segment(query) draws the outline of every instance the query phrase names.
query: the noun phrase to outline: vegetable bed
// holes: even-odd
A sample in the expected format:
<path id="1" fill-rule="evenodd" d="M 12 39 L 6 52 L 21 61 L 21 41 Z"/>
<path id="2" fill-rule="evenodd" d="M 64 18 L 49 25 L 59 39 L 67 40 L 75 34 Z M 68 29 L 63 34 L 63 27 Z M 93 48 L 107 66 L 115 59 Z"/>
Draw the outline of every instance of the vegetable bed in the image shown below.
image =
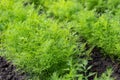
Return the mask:
<path id="1" fill-rule="evenodd" d="M 7 72 L 9 68 L 15 68 L 10 66 L 13 64 L 16 68 L 11 70 L 10 73 L 13 72 L 14 76 L 11 77 L 16 77 L 21 80 L 23 79 L 26 80 L 104 80 L 102 79 L 109 80 L 119 80 L 120 54 L 120 0 L 114 0 L 116 1 L 110 0 L 0 0 L 0 55 L 0 59 L 4 61 L 0 65 L 4 65 L 4 63 L 8 65 L 5 69 L 8 69 L 5 72 L 3 71 L 0 72 L 0 76 L 6 76 L 6 80 L 15 80 L 13 79 L 8 79 L 9 74 L 5 74 Z M 26 74 L 17 74 L 17 71 L 21 73 L 23 72 Z M 4 67 L 0 68 L 1 70 L 5 68 Z M 7 64 L 6 60 L 9 62 Z"/>

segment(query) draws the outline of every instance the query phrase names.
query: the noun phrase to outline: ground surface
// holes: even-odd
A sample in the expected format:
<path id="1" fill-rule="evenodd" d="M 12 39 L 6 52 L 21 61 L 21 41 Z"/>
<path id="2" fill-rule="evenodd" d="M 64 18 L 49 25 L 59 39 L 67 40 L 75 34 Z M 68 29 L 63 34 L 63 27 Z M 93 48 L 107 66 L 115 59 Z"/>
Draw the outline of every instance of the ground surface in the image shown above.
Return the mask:
<path id="1" fill-rule="evenodd" d="M 10 62 L 8 62 L 4 59 L 6 58 L 0 57 L 0 80 L 24 80 L 25 78 L 25 77 L 24 73 L 21 74 L 20 72 L 16 71 L 15 65 L 14 67 Z"/>
<path id="2" fill-rule="evenodd" d="M 106 58 L 101 52 L 100 49 L 96 48 L 94 49 L 93 50 L 91 56 L 92 59 L 88 61 L 88 66 L 92 66 L 91 65 L 93 66 L 90 70 L 89 72 L 97 72 L 98 77 L 102 75 L 101 74 L 105 72 L 108 67 L 112 67 L 114 71 L 113 72 L 112 76 L 116 78 L 116 80 L 120 80 L 120 66 L 119 61 L 111 59 L 111 58 L 107 56 Z M 24 80 L 25 78 L 25 74 L 23 73 L 19 73 L 21 72 L 16 71 L 16 67 L 9 62 L 6 61 L 6 59 L 0 56 L 0 80 Z M 89 80 L 93 80 L 93 77 L 95 76 L 93 76 L 89 78 Z"/>
<path id="3" fill-rule="evenodd" d="M 111 67 L 113 70 L 113 74 L 111 75 L 117 79 L 115 80 L 120 80 L 120 65 L 117 60 L 114 60 L 107 56 L 108 57 L 103 56 L 101 52 L 100 54 L 100 49 L 95 48 L 92 52 L 91 56 L 92 58 L 93 59 L 89 61 L 89 65 L 90 65 L 94 66 L 90 69 L 90 72 L 97 72 L 98 76 L 101 76 L 102 73 L 106 71 L 107 68 Z M 89 80 L 93 80 L 93 77 L 90 77 Z"/>

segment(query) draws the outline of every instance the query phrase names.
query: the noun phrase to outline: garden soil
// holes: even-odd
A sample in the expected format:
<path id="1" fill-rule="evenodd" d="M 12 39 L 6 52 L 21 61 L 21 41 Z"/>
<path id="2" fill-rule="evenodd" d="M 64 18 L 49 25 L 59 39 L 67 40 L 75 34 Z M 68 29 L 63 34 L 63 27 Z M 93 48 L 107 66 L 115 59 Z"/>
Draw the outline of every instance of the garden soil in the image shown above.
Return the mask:
<path id="1" fill-rule="evenodd" d="M 115 78 L 117 79 L 115 80 L 120 80 L 120 65 L 119 63 L 120 61 L 114 60 L 112 59 L 108 56 L 105 57 L 101 52 L 99 48 L 94 48 L 91 54 L 91 57 L 92 59 L 88 61 L 88 66 L 91 66 L 92 64 L 92 68 L 91 68 L 88 73 L 91 72 L 96 72 L 98 77 L 100 77 L 102 73 L 103 73 L 105 72 L 107 68 L 111 67 L 113 70 L 113 72 L 111 76 Z M 21 71 L 16 71 L 16 67 L 10 62 L 6 61 L 6 60 L 5 58 L 0 56 L 0 80 L 25 80 L 25 76 L 26 78 L 25 74 L 20 72 Z M 87 80 L 93 80 L 93 79 L 95 75 L 88 78 L 90 79 Z"/>
<path id="2" fill-rule="evenodd" d="M 0 56 L 0 80 L 24 80 L 25 78 L 25 74 L 18 71 L 16 71 L 16 67 L 15 66 L 10 63 L 12 62 L 7 62 L 6 59 Z"/>
<path id="3" fill-rule="evenodd" d="M 92 65 L 92 67 L 89 72 L 97 72 L 97 76 L 100 77 L 102 73 L 104 73 L 105 72 L 107 68 L 112 68 L 113 70 L 113 72 L 111 76 L 115 78 L 115 80 L 120 80 L 120 64 L 119 63 L 120 61 L 118 61 L 114 59 L 112 59 L 108 56 L 105 57 L 101 52 L 100 49 L 96 48 L 94 48 L 91 54 L 91 58 L 93 59 L 88 61 L 88 66 Z M 94 76 L 90 77 L 89 76 L 89 80 L 93 80 L 93 78 Z"/>

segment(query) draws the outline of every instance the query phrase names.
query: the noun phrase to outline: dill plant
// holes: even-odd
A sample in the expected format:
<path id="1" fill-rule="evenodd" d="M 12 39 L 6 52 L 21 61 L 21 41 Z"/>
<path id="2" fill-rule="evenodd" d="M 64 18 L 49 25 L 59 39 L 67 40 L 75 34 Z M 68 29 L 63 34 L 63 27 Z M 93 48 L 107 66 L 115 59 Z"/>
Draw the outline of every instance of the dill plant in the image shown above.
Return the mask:
<path id="1" fill-rule="evenodd" d="M 106 52 L 105 54 L 113 56 L 113 55 L 115 56 L 119 56 L 120 47 L 119 46 L 119 29 L 120 31 L 119 24 L 120 26 L 119 22 L 119 18 L 118 20 L 117 15 L 115 16 L 111 15 L 113 14 L 109 14 L 107 13 L 102 15 L 98 18 L 94 15 L 96 15 L 94 11 L 81 11 L 79 14 L 78 21 L 77 19 L 76 24 L 74 23 L 72 24 L 76 25 L 76 31 L 80 33 L 80 36 L 82 36 L 86 39 L 89 44 L 100 47 Z"/>
<path id="2" fill-rule="evenodd" d="M 10 60 L 20 69 L 22 69 L 30 75 L 32 80 L 50 80 L 48 79 L 57 80 L 67 80 L 74 79 L 79 76 L 79 80 L 86 79 L 87 79 L 89 75 L 83 76 L 83 74 L 75 74 L 77 73 L 76 66 L 73 65 L 76 64 L 80 66 L 78 66 L 80 71 L 85 71 L 85 75 L 89 69 L 85 68 L 86 67 L 87 63 L 81 62 L 80 65 L 77 63 L 72 64 L 71 58 L 74 54 L 79 53 L 82 55 L 82 51 L 77 52 L 78 48 L 76 51 L 77 45 L 76 38 L 79 39 L 78 36 L 84 36 L 88 44 L 95 46 L 101 47 L 103 49 L 110 55 L 117 55 L 119 56 L 120 49 L 119 38 L 119 19 L 116 17 L 119 17 L 119 11 L 116 12 L 116 16 L 114 17 L 113 17 L 114 15 L 110 13 L 109 14 L 105 13 L 98 17 L 94 9 L 100 9 L 97 7 L 101 6 L 100 2 L 96 1 L 97 5 L 92 3 L 88 1 L 89 4 L 84 3 L 86 1 L 82 0 L 81 1 L 73 0 L 54 0 L 56 1 L 50 0 L 28 0 L 34 3 L 26 6 L 23 5 L 25 1 L 9 0 L 1 0 L 0 3 L 0 30 L 3 31 L 1 39 L 5 49 L 5 52 L 0 54 L 6 57 Z M 41 7 L 35 9 L 35 5 L 44 7 L 46 8 L 46 12 L 47 13 L 38 15 L 39 9 L 41 9 Z M 64 69 L 68 69 L 69 73 L 65 73 Z M 51 15 L 52 15 L 56 18 L 47 18 Z M 63 22 L 59 22 L 59 20 L 63 20 Z M 73 29 L 76 31 L 71 32 L 72 30 Z M 81 69 L 80 67 L 84 68 L 84 70 Z M 80 6 L 84 4 L 84 7 Z M 111 17 L 114 18 L 111 21 Z M 111 10 L 112 5 L 109 9 Z M 78 3 L 82 1 L 83 3 Z M 74 62 L 77 61 L 73 60 Z M 114 3 L 113 6 L 115 6 Z M 103 0 L 98 0 L 101 1 Z M 112 0 L 107 0 L 110 1 Z"/>
<path id="3" fill-rule="evenodd" d="M 64 27 L 56 21 L 51 19 L 48 19 L 46 15 L 38 15 L 37 10 L 34 9 L 33 6 L 29 5 L 30 6 L 23 7 L 22 2 L 14 2 L 14 0 L 12 5 L 10 5 L 10 9 L 3 6 L 3 8 L 5 8 L 7 9 L 2 12 L 4 13 L 8 13 L 10 14 L 6 14 L 10 20 L 9 19 L 7 23 L 4 22 L 4 18 L 3 21 L 3 23 L 7 26 L 6 30 L 4 32 L 4 36 L 2 37 L 4 46 L 6 51 L 7 52 L 3 53 L 0 54 L 6 57 L 14 63 L 18 68 L 22 69 L 27 72 L 33 77 L 38 77 L 38 79 L 42 80 L 48 78 L 52 73 L 56 71 L 61 74 L 61 69 L 63 69 L 67 67 L 67 65 L 66 64 L 72 54 L 76 53 L 75 52 L 74 50 L 76 46 L 74 45 L 76 44 L 72 34 L 71 34 L 69 30 L 71 28 L 67 27 Z M 10 4 L 9 0 L 8 2 L 8 6 Z M 1 1 L 4 2 L 4 1 L 5 0 Z M 27 12 L 25 11 L 28 10 Z"/>
<path id="4" fill-rule="evenodd" d="M 44 9 L 49 7 L 49 5 L 50 5 L 54 2 L 59 1 L 57 0 L 24 0 L 29 3 L 34 3 L 36 7 L 40 7 L 38 6 L 42 5 L 40 6 L 44 7 Z"/>
<path id="5" fill-rule="evenodd" d="M 61 19 L 70 18 L 72 17 L 70 16 L 82 8 L 80 4 L 75 1 L 70 1 L 60 0 L 58 1 L 53 3 L 48 10 L 49 13 L 54 14 L 54 16 L 55 16 Z"/>
<path id="6" fill-rule="evenodd" d="M 120 5 L 119 7 L 120 1 L 118 0 L 114 0 L 116 1 L 110 0 L 79 0 L 78 2 L 82 3 L 84 7 L 88 10 L 95 10 L 95 12 L 99 15 L 103 14 L 107 12 L 114 14 L 116 13 L 116 10 L 117 12 L 119 8 L 120 10 Z"/>

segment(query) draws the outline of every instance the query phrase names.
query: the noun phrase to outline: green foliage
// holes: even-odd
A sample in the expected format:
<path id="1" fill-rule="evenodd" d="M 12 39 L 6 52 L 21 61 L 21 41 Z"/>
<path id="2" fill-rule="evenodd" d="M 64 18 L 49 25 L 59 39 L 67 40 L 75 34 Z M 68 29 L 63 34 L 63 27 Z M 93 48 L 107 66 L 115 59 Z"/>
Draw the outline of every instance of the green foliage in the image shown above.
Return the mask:
<path id="1" fill-rule="evenodd" d="M 80 3 L 82 1 L 83 5 L 83 7 L 84 5 L 86 9 L 90 10 L 94 10 L 99 14 L 106 13 L 104 12 L 109 12 L 115 14 L 115 13 L 119 8 L 120 10 L 120 6 L 119 3 L 120 5 L 120 0 L 116 0 L 114 1 L 112 0 L 80 0 Z"/>
<path id="2" fill-rule="evenodd" d="M 66 20 L 70 19 L 68 20 L 72 19 L 72 15 L 77 13 L 77 12 L 82 9 L 84 8 L 80 5 L 82 4 L 80 3 L 75 0 L 46 0 L 48 1 L 44 0 L 30 0 L 27 2 L 32 2 L 37 6 L 42 6 L 43 7 L 43 11 L 45 11 L 46 12 L 48 16 L 57 18 L 58 19 L 62 20 L 65 19 L 63 20 L 68 19 Z"/>
<path id="3" fill-rule="evenodd" d="M 32 6 L 28 6 L 24 7 L 23 4 L 22 0 L 21 1 L 9 0 L 11 1 L 7 0 L 1 0 L 0 3 L 0 15 L 1 13 L 0 18 L 0 30 L 2 31 L 7 28 L 9 23 L 11 22 L 15 23 L 13 22 L 20 22 L 18 21 L 22 22 L 27 18 L 27 14 L 29 14 L 32 10 L 33 12 L 33 4 Z"/>
<path id="4" fill-rule="evenodd" d="M 52 75 L 50 80 L 88 80 L 88 76 L 89 77 L 93 75 L 95 74 L 93 73 L 88 73 L 90 74 L 87 73 L 90 68 L 91 70 L 91 66 L 90 65 L 87 69 L 87 63 L 88 65 L 87 60 L 81 59 L 78 60 L 80 61 L 74 62 L 73 58 L 71 61 L 70 59 L 68 63 L 69 67 L 63 71 L 67 71 L 68 73 L 63 76 L 58 75 L 56 72 L 52 73 L 54 74 Z M 79 64 L 80 63 L 82 64 Z"/>
<path id="5" fill-rule="evenodd" d="M 60 19 L 67 19 L 65 18 L 70 19 L 72 15 L 79 11 L 82 7 L 81 4 L 77 3 L 77 1 L 67 0 L 60 0 L 56 2 L 55 2 L 49 7 L 48 12 L 49 13 L 54 15 L 54 16 L 59 18 Z"/>
<path id="6" fill-rule="evenodd" d="M 33 3 L 38 6 L 41 5 L 44 7 L 48 8 L 46 9 L 48 10 L 56 16 L 58 17 L 62 17 L 66 18 L 67 16 L 67 18 L 71 16 L 71 14 L 76 12 L 82 9 L 89 10 L 95 10 L 95 12 L 99 15 L 100 15 L 107 12 L 114 14 L 120 9 L 120 5 L 118 4 L 120 4 L 120 0 L 114 0 L 116 1 L 110 0 L 46 0 L 48 1 L 44 0 L 27 0 Z"/>
<path id="7" fill-rule="evenodd" d="M 119 32 L 120 28 L 118 27 L 120 26 L 119 19 L 116 17 L 120 17 L 117 15 L 115 17 L 111 14 L 104 14 L 97 18 L 95 15 L 94 11 L 81 11 L 79 14 L 78 20 L 76 17 L 75 17 L 77 21 L 77 22 L 73 24 L 76 25 L 76 31 L 79 32 L 80 36 L 82 36 L 86 39 L 88 43 L 92 44 L 92 45 L 100 47 L 106 51 L 104 52 L 106 52 L 110 55 L 115 55 L 119 56 L 120 51 L 119 42 L 120 38 L 119 35 L 120 37 Z"/>
<path id="8" fill-rule="evenodd" d="M 26 72 L 31 76 L 29 80 L 76 80 L 74 79 L 83 80 L 87 80 L 89 76 L 94 75 L 94 73 L 87 74 L 87 71 L 92 67 L 86 67 L 88 63 L 86 62 L 89 58 L 89 56 L 94 46 L 100 47 L 109 55 L 116 55 L 120 58 L 120 32 L 119 34 L 120 29 L 120 25 L 119 20 L 120 16 L 120 10 L 119 12 L 120 4 L 119 6 L 120 1 L 118 0 L 112 1 L 114 0 L 1 0 L 0 3 L 0 50 L 2 44 L 2 49 L 4 48 L 5 52 L 0 54 L 1 55 L 6 57 L 19 67 L 18 68 L 22 69 Z M 94 79 L 101 80 L 103 79 L 110 80 L 110 76 L 109 71 L 108 72 L 102 75 L 101 78 L 96 78 Z M 78 58 L 73 58 L 77 55 L 87 55 L 87 60 L 86 58 L 82 60 Z M 92 46 L 89 50 L 85 51 L 85 48 L 86 44 L 90 44 Z M 78 41 L 80 36 L 80 38 L 84 38 L 86 43 L 84 44 Z M 39 14 L 40 9 L 45 10 L 45 14 Z M 83 73 L 79 74 L 78 71 Z"/>
<path id="9" fill-rule="evenodd" d="M 37 6 L 37 7 L 41 5 L 42 6 L 46 8 L 50 7 L 48 6 L 50 5 L 54 2 L 59 1 L 57 0 L 26 0 L 28 2 L 36 4 L 34 5 Z"/>
<path id="10" fill-rule="evenodd" d="M 115 80 L 115 79 L 111 77 L 112 71 L 111 69 L 107 69 L 107 71 L 101 75 L 102 76 L 98 78 L 96 77 L 95 76 L 94 80 L 104 80 L 102 79 L 107 80 Z"/>
<path id="11" fill-rule="evenodd" d="M 15 60 L 16 64 L 23 68 L 27 68 L 25 69 L 29 72 L 40 74 L 43 72 L 41 71 L 49 70 L 50 68 L 51 72 L 59 69 L 59 67 L 63 67 L 68 59 L 69 59 L 69 56 L 73 54 L 73 49 L 75 48 L 74 44 L 74 40 L 72 44 L 70 40 L 68 40 L 70 34 L 68 30 L 69 29 L 61 29 L 58 25 L 57 23 L 53 22 L 50 21 L 45 19 L 41 20 L 40 19 L 40 24 L 38 20 L 34 22 L 33 22 L 34 20 L 32 19 L 30 20 L 33 20 L 32 23 L 28 21 L 23 23 L 9 24 L 10 28 L 6 30 L 5 35 L 5 46 L 6 46 L 8 51 L 10 51 L 11 53 L 9 54 L 9 52 L 5 55 L 12 55 L 13 54 L 15 59 L 11 58 L 14 60 Z M 39 18 L 42 19 L 42 18 L 43 17 Z M 36 18 L 34 19 L 36 20 Z"/>
<path id="12" fill-rule="evenodd" d="M 88 78 L 96 74 L 88 71 L 90 70 L 92 66 L 88 66 L 89 55 L 87 58 L 87 53 L 92 49 L 90 49 L 86 51 L 85 51 L 84 47 L 85 49 L 85 44 L 82 44 L 82 43 L 78 46 L 80 47 L 79 52 L 81 52 L 73 55 L 75 56 L 72 56 L 72 59 L 71 57 L 67 63 L 68 67 L 62 70 L 64 71 L 61 72 L 65 72 L 63 74 L 65 75 L 61 75 L 56 72 L 54 72 L 50 79 L 51 80 L 88 80 Z M 84 55 L 86 54 L 86 57 L 84 58 L 79 58 Z"/>
<path id="13" fill-rule="evenodd" d="M 11 60 L 19 67 L 29 73 L 29 74 L 39 76 L 39 78 L 46 78 L 52 74 L 52 72 L 56 71 L 60 71 L 62 68 L 67 67 L 66 63 L 69 59 L 69 57 L 76 51 L 73 51 L 75 47 L 75 41 L 72 36 L 72 35 L 69 30 L 71 28 L 67 27 L 62 27 L 62 25 L 59 25 L 57 21 L 53 21 L 52 19 L 47 19 L 45 15 L 38 15 L 36 11 L 37 10 L 34 10 L 32 6 L 28 6 L 24 8 L 23 7 L 23 6 L 20 2 L 18 7 L 17 5 L 15 8 L 11 8 L 9 12 L 9 10 L 4 11 L 4 13 L 6 13 L 10 12 L 12 14 L 8 14 L 8 16 L 11 15 L 13 16 L 8 19 L 13 19 L 4 24 L 7 25 L 7 29 L 4 32 L 3 40 L 4 46 L 6 50 L 6 52 L 7 53 L 1 54 L 6 56 Z M 16 3 L 14 3 L 14 4 L 10 6 L 13 7 L 18 4 Z M 27 12 L 25 11 L 28 10 Z M 20 13 L 21 12 L 23 13 Z"/>

